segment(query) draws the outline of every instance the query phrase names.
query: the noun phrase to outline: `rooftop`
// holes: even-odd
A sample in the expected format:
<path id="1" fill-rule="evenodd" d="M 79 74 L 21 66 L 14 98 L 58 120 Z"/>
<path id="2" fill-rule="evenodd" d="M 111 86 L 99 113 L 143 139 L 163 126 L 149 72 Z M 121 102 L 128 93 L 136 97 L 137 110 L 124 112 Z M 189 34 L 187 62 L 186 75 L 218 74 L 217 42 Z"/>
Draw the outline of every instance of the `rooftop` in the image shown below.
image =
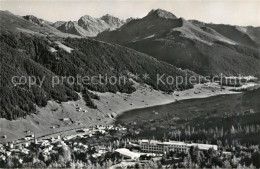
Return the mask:
<path id="1" fill-rule="evenodd" d="M 163 142 L 156 140 L 148 140 L 144 139 L 140 141 L 140 144 L 144 143 L 151 144 L 169 145 L 181 145 L 185 146 L 192 147 L 192 146 L 197 147 L 202 150 L 208 150 L 209 148 L 213 148 L 215 150 L 219 149 L 218 148 L 218 146 L 217 145 L 207 144 L 192 143 L 190 144 L 184 142 L 178 141 L 173 141 Z"/>

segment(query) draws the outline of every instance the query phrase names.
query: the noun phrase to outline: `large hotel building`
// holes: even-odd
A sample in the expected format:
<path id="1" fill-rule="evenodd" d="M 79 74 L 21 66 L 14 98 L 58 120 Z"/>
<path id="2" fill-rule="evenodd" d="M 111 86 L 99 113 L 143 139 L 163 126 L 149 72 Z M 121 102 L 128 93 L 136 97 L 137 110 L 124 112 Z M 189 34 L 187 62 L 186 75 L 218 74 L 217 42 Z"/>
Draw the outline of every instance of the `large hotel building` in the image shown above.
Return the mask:
<path id="1" fill-rule="evenodd" d="M 186 152 L 188 151 L 190 147 L 198 147 L 198 149 L 203 150 L 207 150 L 211 148 L 215 150 L 219 149 L 218 148 L 217 145 L 205 144 L 191 143 L 189 144 L 184 142 L 174 141 L 163 142 L 155 140 L 142 140 L 140 141 L 141 149 L 143 152 L 154 153 L 162 154 L 162 153 L 171 151 Z"/>

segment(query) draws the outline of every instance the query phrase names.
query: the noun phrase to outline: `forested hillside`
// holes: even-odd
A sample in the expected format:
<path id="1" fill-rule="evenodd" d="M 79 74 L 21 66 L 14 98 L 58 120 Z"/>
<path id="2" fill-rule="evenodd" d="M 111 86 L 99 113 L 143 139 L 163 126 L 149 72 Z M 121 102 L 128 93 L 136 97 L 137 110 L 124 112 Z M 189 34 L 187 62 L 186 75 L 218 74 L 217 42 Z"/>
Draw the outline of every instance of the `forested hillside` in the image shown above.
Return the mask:
<path id="1" fill-rule="evenodd" d="M 2 74 L 1 93 L 1 110 L 0 117 L 11 119 L 15 119 L 19 117 L 24 117 L 28 114 L 35 112 L 37 106 L 45 106 L 48 100 L 54 100 L 58 102 L 78 99 L 79 95 L 75 92 L 81 92 L 82 90 L 89 89 L 102 92 L 117 92 L 132 93 L 135 89 L 132 83 L 129 79 L 132 75 L 145 73 L 149 74 L 149 79 L 143 79 L 141 75 L 136 81 L 141 83 L 145 83 L 151 85 L 155 89 L 161 90 L 169 92 L 173 91 L 177 88 L 182 89 L 192 88 L 191 84 L 182 84 L 178 86 L 174 85 L 165 85 L 161 84 L 157 85 L 156 74 L 164 74 L 174 76 L 179 76 L 192 75 L 192 71 L 184 71 L 166 63 L 161 62 L 149 56 L 121 46 L 109 44 L 89 39 L 77 39 L 69 38 L 65 39 L 61 38 L 37 36 L 25 33 L 10 32 L 1 34 L 1 70 Z M 91 77 L 99 74 L 109 76 L 127 76 L 126 83 L 106 84 L 77 84 L 71 85 L 66 82 L 52 87 L 52 77 L 58 75 L 59 77 L 70 76 L 76 77 L 78 75 Z M 22 85 L 13 85 L 11 81 L 13 76 L 34 76 L 38 78 L 37 83 L 29 88 L 28 84 Z M 62 44 L 72 49 L 71 53 L 67 51 L 58 44 Z M 44 82 L 40 89 L 40 80 L 45 77 Z"/>

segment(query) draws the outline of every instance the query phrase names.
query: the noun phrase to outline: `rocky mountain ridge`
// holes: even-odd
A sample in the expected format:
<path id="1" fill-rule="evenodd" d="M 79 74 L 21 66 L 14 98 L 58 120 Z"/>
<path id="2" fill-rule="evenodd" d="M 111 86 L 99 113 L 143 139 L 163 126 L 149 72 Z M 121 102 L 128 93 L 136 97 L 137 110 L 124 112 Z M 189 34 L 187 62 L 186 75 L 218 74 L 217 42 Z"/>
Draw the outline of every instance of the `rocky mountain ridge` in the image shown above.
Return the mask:
<path id="1" fill-rule="evenodd" d="M 210 24 L 192 20 L 186 20 L 183 18 L 178 18 L 169 12 L 159 9 L 155 10 L 151 10 L 145 17 L 131 21 L 127 23 L 119 29 L 112 31 L 105 31 L 97 35 L 96 39 L 112 43 L 116 43 L 150 55 L 158 59 L 185 69 L 189 69 L 203 75 L 218 75 L 222 73 L 225 75 L 258 75 L 260 71 L 260 42 L 259 44 L 260 27 L 246 27 L 218 24 Z"/>

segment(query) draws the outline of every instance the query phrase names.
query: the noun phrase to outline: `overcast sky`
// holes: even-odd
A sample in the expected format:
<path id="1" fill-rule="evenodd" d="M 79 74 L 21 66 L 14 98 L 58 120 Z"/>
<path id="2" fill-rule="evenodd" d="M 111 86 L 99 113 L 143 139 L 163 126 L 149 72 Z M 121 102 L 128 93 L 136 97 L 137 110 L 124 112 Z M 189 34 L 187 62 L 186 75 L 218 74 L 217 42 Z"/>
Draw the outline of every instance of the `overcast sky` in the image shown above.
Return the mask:
<path id="1" fill-rule="evenodd" d="M 54 22 L 60 20 L 68 21 L 69 20 L 77 20 L 83 15 L 87 14 L 93 17 L 100 17 L 103 15 L 108 13 L 121 19 L 125 19 L 129 17 L 144 17 L 152 9 L 160 8 L 171 12 L 178 17 L 182 17 L 186 19 L 194 19 L 206 22 L 220 23 L 245 26 L 247 25 L 260 26 L 260 0 L 0 0 L 0 10 L 8 10 L 13 13 L 19 15 L 24 15 L 31 14 L 43 19 Z"/>

